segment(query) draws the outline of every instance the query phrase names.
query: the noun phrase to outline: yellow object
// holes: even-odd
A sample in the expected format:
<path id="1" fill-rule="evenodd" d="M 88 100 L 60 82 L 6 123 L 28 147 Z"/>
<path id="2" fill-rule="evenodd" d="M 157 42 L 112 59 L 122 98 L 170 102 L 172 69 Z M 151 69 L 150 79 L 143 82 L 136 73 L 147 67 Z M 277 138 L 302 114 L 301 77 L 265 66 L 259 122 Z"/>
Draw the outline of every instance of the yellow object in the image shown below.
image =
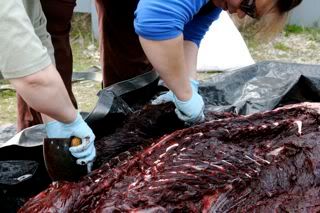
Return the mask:
<path id="1" fill-rule="evenodd" d="M 73 137 L 71 140 L 71 147 L 77 146 L 81 145 L 82 142 L 80 138 L 76 137 Z"/>

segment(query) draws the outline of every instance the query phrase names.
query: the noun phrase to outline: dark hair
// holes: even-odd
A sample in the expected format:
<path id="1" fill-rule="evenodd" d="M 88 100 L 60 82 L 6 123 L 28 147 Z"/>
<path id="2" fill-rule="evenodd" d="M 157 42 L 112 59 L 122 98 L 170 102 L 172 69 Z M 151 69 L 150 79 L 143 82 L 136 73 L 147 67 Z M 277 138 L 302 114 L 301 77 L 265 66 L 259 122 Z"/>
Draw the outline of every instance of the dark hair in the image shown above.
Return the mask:
<path id="1" fill-rule="evenodd" d="M 266 42 L 268 41 L 277 35 L 277 33 L 281 32 L 286 23 L 288 16 L 288 12 L 300 4 L 303 0 L 277 0 L 274 5 L 274 10 L 272 10 L 267 14 L 263 16 L 258 20 L 247 16 L 242 20 L 238 19 L 237 16 L 233 16 L 233 20 L 237 19 L 238 23 L 238 27 L 244 28 L 248 28 L 247 33 L 246 31 L 247 36 L 254 36 L 257 40 Z"/>
<path id="2" fill-rule="evenodd" d="M 300 4 L 303 1 L 301 0 L 278 0 L 277 2 L 277 6 L 280 13 L 285 13 L 289 11 Z"/>

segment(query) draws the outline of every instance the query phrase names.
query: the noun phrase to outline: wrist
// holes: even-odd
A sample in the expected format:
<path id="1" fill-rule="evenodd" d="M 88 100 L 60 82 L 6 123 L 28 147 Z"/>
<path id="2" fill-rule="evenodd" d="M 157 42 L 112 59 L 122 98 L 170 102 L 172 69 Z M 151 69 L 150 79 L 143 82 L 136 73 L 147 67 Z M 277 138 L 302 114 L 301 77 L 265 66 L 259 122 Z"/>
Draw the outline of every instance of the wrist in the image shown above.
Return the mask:
<path id="1" fill-rule="evenodd" d="M 187 87 L 182 90 L 178 91 L 175 93 L 176 99 L 182 102 L 187 102 L 191 100 L 194 95 L 194 93 L 198 93 L 199 81 L 196 80 L 191 78 L 189 82 L 190 82 L 188 87 Z"/>
<path id="2" fill-rule="evenodd" d="M 46 116 L 44 117 L 49 118 L 51 119 L 46 119 L 45 126 L 46 124 L 46 128 L 54 128 L 58 125 L 67 125 L 65 126 L 73 125 L 73 124 L 78 122 L 79 119 L 78 116 L 82 117 L 81 116 L 76 110 L 75 113 L 71 116 L 70 117 L 70 121 L 68 122 L 61 121 L 55 120 L 49 117 L 50 116 Z"/>
<path id="3" fill-rule="evenodd" d="M 197 92 L 198 92 L 199 82 L 199 81 L 194 79 L 190 79 L 190 82 L 193 89 L 194 90 Z"/>
<path id="4" fill-rule="evenodd" d="M 75 115 L 70 116 L 70 120 L 69 122 L 54 120 L 48 120 L 48 122 L 46 122 L 46 127 L 52 128 L 58 125 L 63 126 L 63 125 L 66 126 L 70 126 L 74 125 L 79 122 L 82 118 L 80 114 L 76 110 L 74 114 Z"/>
<path id="5" fill-rule="evenodd" d="M 78 114 L 77 110 L 73 109 L 74 110 L 70 110 L 70 112 L 65 112 L 64 115 L 64 119 L 62 120 L 60 120 L 60 122 L 66 125 L 70 124 L 76 121 L 78 116 Z"/>
<path id="6" fill-rule="evenodd" d="M 175 94 L 174 97 L 174 103 L 177 105 L 181 105 L 179 106 L 184 105 L 185 105 L 192 101 L 192 100 L 194 96 L 194 94 L 192 94 L 190 98 L 186 100 L 180 100 L 179 97 L 178 98 Z"/>
<path id="7" fill-rule="evenodd" d="M 192 98 L 192 92 L 193 94 L 192 88 L 189 83 L 189 85 L 188 86 L 180 89 L 174 93 L 175 98 L 180 101 L 185 102 L 186 102 Z"/>
<path id="8" fill-rule="evenodd" d="M 76 124 L 77 123 L 81 122 L 81 120 L 83 120 L 81 115 L 80 114 L 80 113 L 75 110 L 70 117 L 67 118 L 69 119 L 63 122 L 62 123 L 67 126 L 72 126 Z"/>

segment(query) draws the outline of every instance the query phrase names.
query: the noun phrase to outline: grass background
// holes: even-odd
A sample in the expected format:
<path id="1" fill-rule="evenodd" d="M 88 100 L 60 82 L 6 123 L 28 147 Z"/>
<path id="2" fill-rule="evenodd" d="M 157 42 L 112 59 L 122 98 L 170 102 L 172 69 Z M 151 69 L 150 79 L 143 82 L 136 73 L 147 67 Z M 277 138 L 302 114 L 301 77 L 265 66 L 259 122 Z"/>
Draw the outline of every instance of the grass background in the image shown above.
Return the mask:
<path id="1" fill-rule="evenodd" d="M 255 41 L 244 32 L 243 31 L 244 38 L 255 61 L 270 60 L 281 60 L 291 62 L 309 62 L 302 58 L 301 61 L 297 60 L 298 56 L 303 56 L 306 54 L 311 54 L 308 58 L 313 57 L 312 54 L 315 54 L 319 55 L 320 37 L 320 28 L 304 28 L 291 25 L 286 27 L 280 37 L 272 42 L 265 44 Z M 75 14 L 72 21 L 72 28 L 70 40 L 73 52 L 74 64 L 74 72 L 80 72 L 85 70 L 92 66 L 99 66 L 99 58 L 98 43 L 95 39 L 91 31 L 91 23 L 89 14 Z M 16 119 L 16 105 L 15 92 L 8 83 L 9 82 L 2 80 L 4 81 L 0 81 L 0 125 L 10 123 L 14 123 Z M 99 90 L 101 86 L 100 83 L 91 81 L 81 81 L 73 84 L 73 89 L 78 102 L 79 108 L 82 111 L 90 111 L 95 104 L 97 100 L 96 94 Z M 299 38 L 302 46 L 291 44 L 295 42 L 295 38 Z M 204 78 L 211 73 L 207 74 L 201 74 L 200 78 Z M 302 47 L 307 50 L 301 50 Z"/>

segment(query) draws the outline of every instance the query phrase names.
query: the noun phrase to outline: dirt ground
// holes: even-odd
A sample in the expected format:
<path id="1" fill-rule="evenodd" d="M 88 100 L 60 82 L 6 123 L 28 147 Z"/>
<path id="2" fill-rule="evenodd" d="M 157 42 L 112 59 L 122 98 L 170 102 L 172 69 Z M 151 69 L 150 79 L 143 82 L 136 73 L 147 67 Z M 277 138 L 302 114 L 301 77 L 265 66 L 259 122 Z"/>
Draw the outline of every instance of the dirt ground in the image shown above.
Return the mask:
<path id="1" fill-rule="evenodd" d="M 251 38 L 245 38 L 245 40 L 251 53 L 253 58 L 256 62 L 268 60 L 273 60 L 289 62 L 312 64 L 320 64 L 320 29 L 306 29 L 295 26 L 289 26 L 277 37 L 273 41 L 265 43 L 260 43 L 250 39 Z M 74 71 L 82 71 L 92 66 L 97 65 L 99 66 L 99 54 L 97 41 L 93 39 L 88 23 L 90 23 L 90 17 L 83 15 L 74 16 L 73 27 L 71 35 L 71 42 L 73 50 L 74 60 Z M 73 84 L 73 90 L 77 99 L 80 111 L 91 111 L 97 100 L 97 93 L 101 87 L 99 82 L 87 81 L 81 81 Z M 0 125 L 15 123 L 16 117 L 16 106 L 15 93 L 6 81 L 0 81 Z M 208 73 L 198 75 L 202 79 L 203 79 L 212 74 Z"/>

